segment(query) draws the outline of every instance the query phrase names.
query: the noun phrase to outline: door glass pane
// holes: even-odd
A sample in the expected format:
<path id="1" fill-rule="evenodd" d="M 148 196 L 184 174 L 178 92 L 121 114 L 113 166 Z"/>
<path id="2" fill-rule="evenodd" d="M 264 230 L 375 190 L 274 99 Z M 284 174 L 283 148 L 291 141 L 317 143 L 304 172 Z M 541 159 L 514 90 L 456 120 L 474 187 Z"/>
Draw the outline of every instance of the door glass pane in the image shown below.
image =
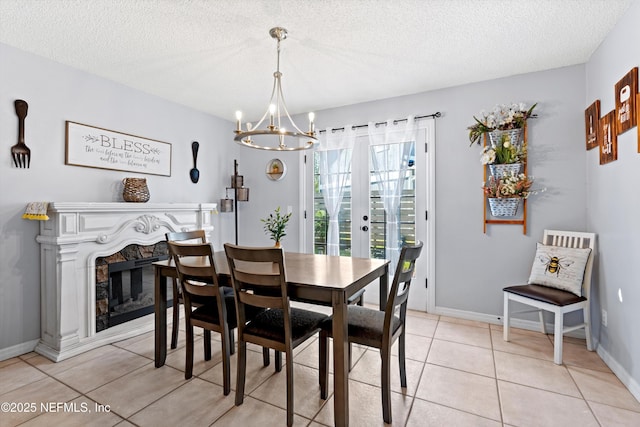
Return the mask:
<path id="1" fill-rule="evenodd" d="M 314 252 L 316 254 L 327 254 L 327 234 L 329 223 L 329 219 L 322 192 L 319 169 L 319 162 L 320 156 L 314 152 Z M 340 255 L 347 256 L 351 256 L 351 186 L 346 186 L 338 215 L 339 221 L 339 237 Z"/>
<path id="2" fill-rule="evenodd" d="M 415 180 L 416 174 L 414 156 L 415 145 L 411 150 L 412 154 L 403 182 L 400 203 L 398 209 L 399 226 L 398 235 L 398 241 L 400 245 L 407 244 L 414 244 L 416 239 L 415 222 Z M 375 258 L 384 259 L 386 255 L 385 247 L 387 239 L 386 232 L 386 216 L 381 194 L 382 191 L 381 186 L 377 181 L 380 174 L 370 169 L 370 215 L 371 219 L 370 248 L 370 257 Z M 403 171 L 395 171 L 399 174 Z"/>

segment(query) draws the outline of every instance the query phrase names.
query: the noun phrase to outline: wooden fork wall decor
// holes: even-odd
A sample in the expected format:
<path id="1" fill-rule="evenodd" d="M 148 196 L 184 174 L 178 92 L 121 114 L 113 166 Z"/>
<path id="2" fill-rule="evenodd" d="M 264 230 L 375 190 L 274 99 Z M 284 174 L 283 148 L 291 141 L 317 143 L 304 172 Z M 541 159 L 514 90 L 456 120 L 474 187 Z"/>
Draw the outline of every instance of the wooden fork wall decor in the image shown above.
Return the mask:
<path id="1" fill-rule="evenodd" d="M 14 163 L 17 168 L 29 168 L 30 164 L 30 150 L 24 142 L 24 120 L 27 115 L 28 105 L 26 101 L 22 100 L 16 100 L 14 103 L 16 113 L 18 117 L 18 142 L 11 147 L 12 156 Z"/>

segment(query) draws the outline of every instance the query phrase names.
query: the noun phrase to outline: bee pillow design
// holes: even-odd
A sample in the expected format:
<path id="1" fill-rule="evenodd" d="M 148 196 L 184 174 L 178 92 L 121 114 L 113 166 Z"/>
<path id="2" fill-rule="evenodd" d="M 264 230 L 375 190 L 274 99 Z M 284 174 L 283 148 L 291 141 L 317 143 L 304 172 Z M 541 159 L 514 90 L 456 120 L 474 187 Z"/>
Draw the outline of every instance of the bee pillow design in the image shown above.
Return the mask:
<path id="1" fill-rule="evenodd" d="M 582 283 L 587 262 L 591 252 L 591 248 L 570 248 L 555 246 L 549 246 L 541 243 L 537 243 L 537 248 L 528 284 L 534 284 L 551 287 L 571 292 L 578 296 L 582 296 Z"/>

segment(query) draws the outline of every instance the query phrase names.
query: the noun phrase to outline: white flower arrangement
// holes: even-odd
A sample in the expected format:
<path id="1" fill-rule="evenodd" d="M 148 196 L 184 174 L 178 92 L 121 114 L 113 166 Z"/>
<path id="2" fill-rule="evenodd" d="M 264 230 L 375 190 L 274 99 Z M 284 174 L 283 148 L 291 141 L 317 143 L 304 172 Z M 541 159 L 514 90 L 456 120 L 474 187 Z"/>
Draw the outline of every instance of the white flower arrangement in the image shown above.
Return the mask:
<path id="1" fill-rule="evenodd" d="M 490 113 L 481 110 L 480 119 L 474 116 L 475 123 L 472 126 L 468 127 L 470 144 L 479 143 L 483 134 L 489 132 L 496 130 L 507 130 L 523 128 L 529 118 L 537 116 L 532 113 L 537 104 L 532 105 L 529 109 L 524 103 L 513 103 L 509 105 L 504 104 L 496 105 Z"/>
<path id="2" fill-rule="evenodd" d="M 519 147 L 512 144 L 505 138 L 507 137 L 503 135 L 502 139 L 496 144 L 492 144 L 483 148 L 481 155 L 481 162 L 483 165 L 492 164 L 510 164 L 517 163 L 526 157 L 526 145 L 524 144 Z"/>
<path id="3" fill-rule="evenodd" d="M 506 173 L 501 177 L 498 178 L 491 176 L 488 181 L 484 183 L 483 190 L 486 196 L 490 198 L 527 198 L 531 195 L 536 194 L 539 192 L 543 192 L 547 189 L 533 190 L 531 188 L 535 179 L 531 176 L 528 176 L 522 173 L 519 174 L 513 173 Z"/>

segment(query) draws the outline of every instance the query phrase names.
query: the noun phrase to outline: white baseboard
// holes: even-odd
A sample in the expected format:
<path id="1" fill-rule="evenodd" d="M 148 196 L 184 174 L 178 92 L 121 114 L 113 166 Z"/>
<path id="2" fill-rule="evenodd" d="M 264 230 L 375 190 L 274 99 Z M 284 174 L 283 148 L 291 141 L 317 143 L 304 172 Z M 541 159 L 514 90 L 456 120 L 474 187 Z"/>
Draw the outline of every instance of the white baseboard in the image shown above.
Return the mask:
<path id="1" fill-rule="evenodd" d="M 34 340 L 22 343 L 9 347 L 0 350 L 0 361 L 6 360 L 15 357 L 34 351 L 35 348 L 39 341 L 39 339 Z"/>
<path id="2" fill-rule="evenodd" d="M 502 324 L 501 317 L 502 316 L 498 316 L 481 313 L 466 311 L 444 307 L 436 306 L 434 314 L 458 318 L 475 321 L 479 321 L 494 324 Z"/>
<path id="3" fill-rule="evenodd" d="M 640 402 L 640 386 L 629 374 L 607 351 L 602 348 L 599 344 L 596 348 L 597 353 L 605 363 L 628 389 L 635 398 Z"/>
<path id="4" fill-rule="evenodd" d="M 469 320 L 485 322 L 493 324 L 502 325 L 503 323 L 503 315 L 493 315 L 466 311 L 437 306 L 435 314 L 459 318 Z M 511 319 L 511 326 L 517 328 L 541 332 L 540 323 L 537 321 L 526 320 L 513 317 Z M 586 338 L 584 328 L 565 334 L 567 336 L 582 339 Z M 546 327 L 549 333 L 554 330 L 554 325 L 547 322 Z M 594 342 L 594 347 L 596 347 L 598 343 Z"/>

